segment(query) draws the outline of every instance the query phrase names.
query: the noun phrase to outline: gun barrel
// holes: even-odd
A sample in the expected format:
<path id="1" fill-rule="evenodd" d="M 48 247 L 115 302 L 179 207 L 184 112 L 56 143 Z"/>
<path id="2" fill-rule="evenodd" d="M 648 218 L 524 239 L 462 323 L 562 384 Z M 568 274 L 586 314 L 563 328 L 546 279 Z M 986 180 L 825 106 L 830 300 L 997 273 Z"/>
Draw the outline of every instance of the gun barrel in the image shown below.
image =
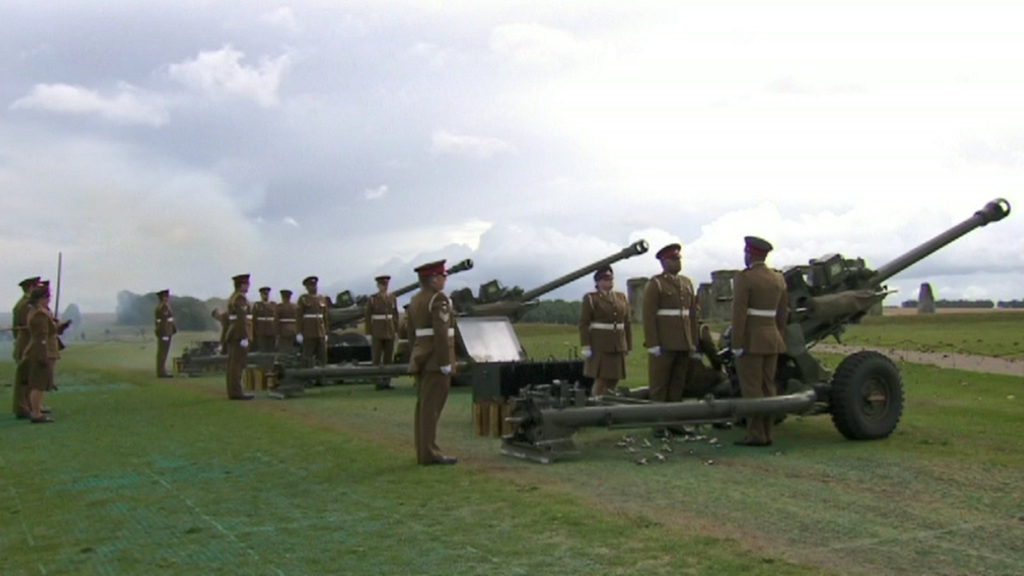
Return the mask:
<path id="1" fill-rule="evenodd" d="M 523 293 L 520 302 L 527 302 L 556 289 L 595 271 L 599 268 L 630 257 L 642 254 L 648 251 L 649 245 L 645 240 L 638 240 L 618 252 L 540 286 Z"/>
<path id="2" fill-rule="evenodd" d="M 1003 219 L 1010 213 L 1010 203 L 1001 197 L 987 203 L 982 209 L 977 211 L 969 218 L 882 266 L 875 273 L 870 280 L 871 284 L 877 286 L 921 260 L 968 233 L 978 228 Z"/>
<path id="3" fill-rule="evenodd" d="M 446 269 L 446 273 L 449 275 L 456 274 L 460 272 L 471 270 L 474 264 L 472 259 L 465 259 Z M 394 291 L 393 294 L 397 297 L 407 294 L 419 288 L 419 282 L 417 281 Z"/>

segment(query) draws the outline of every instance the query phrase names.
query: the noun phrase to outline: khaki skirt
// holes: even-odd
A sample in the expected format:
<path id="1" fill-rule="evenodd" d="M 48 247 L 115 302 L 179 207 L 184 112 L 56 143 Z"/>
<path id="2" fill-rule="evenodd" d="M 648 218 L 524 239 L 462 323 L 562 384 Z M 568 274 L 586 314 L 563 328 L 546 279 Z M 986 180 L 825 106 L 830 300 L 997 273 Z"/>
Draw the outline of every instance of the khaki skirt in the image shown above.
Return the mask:
<path id="1" fill-rule="evenodd" d="M 625 353 L 602 353 L 598 352 L 585 361 L 584 368 L 584 375 L 588 377 L 593 378 L 620 380 L 626 378 L 626 370 Z"/>

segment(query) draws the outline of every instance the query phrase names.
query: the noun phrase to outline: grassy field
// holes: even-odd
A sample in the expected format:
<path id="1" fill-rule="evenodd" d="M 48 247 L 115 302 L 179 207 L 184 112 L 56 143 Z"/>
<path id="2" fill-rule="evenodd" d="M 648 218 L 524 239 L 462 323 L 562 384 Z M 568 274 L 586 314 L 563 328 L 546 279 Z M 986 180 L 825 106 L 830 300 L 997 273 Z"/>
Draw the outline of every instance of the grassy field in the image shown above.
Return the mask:
<path id="1" fill-rule="evenodd" d="M 911 315 L 867 317 L 859 324 L 851 327 L 843 339 L 844 343 L 886 347 L 927 352 L 951 352 L 1011 358 L 1024 358 L 1024 311 L 997 312 L 966 312 L 955 314 Z"/>
<path id="2" fill-rule="evenodd" d="M 294 401 L 225 402 L 222 377 L 162 381 L 152 378 L 153 344 L 140 342 L 72 343 L 59 367 L 60 392 L 48 397 L 58 423 L 40 427 L 0 416 L 0 574 L 646 574 L 1024 574 L 1024 383 L 1020 377 L 988 376 L 903 364 L 908 401 L 900 427 L 888 441 L 861 443 L 843 440 L 826 416 L 787 419 L 776 434 L 776 446 L 766 452 L 731 447 L 741 431 L 721 432 L 718 443 L 677 443 L 667 462 L 641 466 L 614 444 L 624 433 L 590 428 L 575 435 L 582 456 L 546 467 L 499 456 L 499 440 L 472 435 L 470 390 L 454 389 L 442 418 L 438 443 L 462 459 L 456 467 L 415 467 L 411 440 L 414 393 L 407 378 L 392 392 L 376 392 L 369 386 L 322 388 Z M 575 328 L 518 325 L 524 346 L 536 357 L 574 354 Z M 643 385 L 646 368 L 639 353 L 630 356 L 628 384 Z M 977 330 L 969 321 L 946 328 L 948 334 Z M 0 363 L 0 382 L 9 383 L 12 364 Z M 0 401 L 9 406 L 11 389 L 4 387 Z"/>

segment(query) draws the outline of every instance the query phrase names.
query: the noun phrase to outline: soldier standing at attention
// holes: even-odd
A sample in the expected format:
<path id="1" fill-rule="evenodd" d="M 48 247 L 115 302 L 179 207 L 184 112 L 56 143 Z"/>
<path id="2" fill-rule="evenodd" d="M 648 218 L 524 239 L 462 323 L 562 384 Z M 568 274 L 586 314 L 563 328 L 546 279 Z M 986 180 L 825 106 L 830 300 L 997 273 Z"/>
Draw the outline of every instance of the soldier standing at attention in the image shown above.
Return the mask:
<path id="1" fill-rule="evenodd" d="M 614 283 L 613 269 L 609 266 L 604 266 L 596 271 L 594 275 L 596 290 L 585 295 L 581 307 L 579 330 L 582 354 L 585 359 L 584 375 L 594 379 L 591 396 L 602 396 L 620 380 L 626 377 L 625 357 L 632 350 L 632 338 L 629 303 L 625 293 L 612 290 Z"/>
<path id="2" fill-rule="evenodd" d="M 697 355 L 699 313 L 696 295 L 691 279 L 681 274 L 681 245 L 669 244 L 657 252 L 656 257 L 661 263 L 662 273 L 652 277 L 647 283 L 644 291 L 642 317 L 645 340 L 644 345 L 648 350 L 648 362 L 650 399 L 655 402 L 679 402 L 683 398 L 691 356 Z M 656 429 L 655 435 L 661 437 L 669 436 L 669 429 Z M 677 434 L 686 432 L 682 430 L 671 430 Z"/>
<path id="3" fill-rule="evenodd" d="M 397 298 L 388 292 L 390 276 L 384 275 L 375 278 L 378 292 L 370 296 L 366 305 L 364 323 L 365 333 L 371 337 L 372 361 L 374 365 L 390 364 L 393 360 L 395 342 L 399 327 L 399 321 L 397 303 Z M 377 379 L 376 390 L 393 389 L 390 378 L 382 377 Z"/>
<path id="4" fill-rule="evenodd" d="M 249 287 L 250 274 L 242 274 L 233 277 L 234 291 L 227 301 L 226 318 L 223 341 L 228 356 L 226 377 L 227 395 L 230 400 L 253 400 L 253 395 L 244 393 L 242 385 L 243 373 L 247 365 L 247 360 L 249 343 L 252 337 L 249 319 L 250 311 L 250 305 L 246 297 Z"/>
<path id="5" fill-rule="evenodd" d="M 419 465 L 440 464 L 451 465 L 457 462 L 456 458 L 443 455 L 436 443 L 436 431 L 439 418 L 447 399 L 454 367 L 453 361 L 455 357 L 454 342 L 455 320 L 448 297 L 443 292 L 446 281 L 445 260 L 422 265 L 415 269 L 418 275 L 421 288 L 410 300 L 408 311 L 410 338 L 414 338 L 410 360 L 410 372 L 415 379 L 417 394 L 414 430 L 414 441 Z"/>
<path id="6" fill-rule="evenodd" d="M 277 352 L 291 353 L 295 351 L 295 342 L 297 331 L 297 308 L 295 303 L 291 302 L 292 291 L 287 289 L 282 289 L 280 292 L 282 302 L 275 307 L 275 329 L 277 336 Z"/>
<path id="7" fill-rule="evenodd" d="M 263 286 L 259 290 L 261 300 L 253 304 L 254 332 L 257 344 L 253 351 L 266 352 L 274 352 L 276 348 L 275 304 L 268 299 L 272 288 Z"/>
<path id="8" fill-rule="evenodd" d="M 31 412 L 29 394 L 27 366 L 21 362 L 21 358 L 30 341 L 30 337 L 27 327 L 27 318 L 31 308 L 30 300 L 32 292 L 39 285 L 40 277 L 33 277 L 22 280 L 19 284 L 23 291 L 23 295 L 14 306 L 12 313 L 12 332 L 15 339 L 13 350 L 13 358 L 17 366 L 13 391 L 13 412 L 18 419 L 29 419 Z"/>
<path id="9" fill-rule="evenodd" d="M 300 328 L 297 339 L 301 344 L 303 357 L 309 365 L 325 365 L 327 360 L 326 346 L 328 319 L 328 307 L 325 298 L 317 293 L 318 276 L 309 276 L 302 281 L 308 292 L 300 296 L 297 303 L 297 313 L 300 324 Z"/>
<path id="10" fill-rule="evenodd" d="M 167 288 L 156 293 L 158 302 L 154 312 L 155 320 L 155 334 L 157 341 L 156 371 L 158 378 L 169 378 L 173 377 L 166 372 L 166 362 L 170 349 L 172 336 L 176 334 L 176 329 L 171 308 L 169 304 L 170 293 Z"/>
<path id="11" fill-rule="evenodd" d="M 55 389 L 54 370 L 56 361 L 60 358 L 58 337 L 61 330 L 49 309 L 50 295 L 49 287 L 44 284 L 33 289 L 29 301 L 29 310 L 26 321 L 29 340 L 19 360 L 27 374 L 27 381 L 29 389 L 29 415 L 31 423 L 50 423 L 54 420 L 44 413 L 42 403 L 43 393 Z"/>
<path id="12" fill-rule="evenodd" d="M 762 398 L 776 395 L 775 379 L 778 355 L 786 350 L 784 335 L 788 311 L 787 289 L 782 274 L 765 266 L 766 255 L 774 248 L 768 241 L 748 235 L 745 239 L 745 269 L 735 276 L 731 341 L 743 398 Z M 773 416 L 747 416 L 748 436 L 734 444 L 749 446 L 771 446 Z"/>

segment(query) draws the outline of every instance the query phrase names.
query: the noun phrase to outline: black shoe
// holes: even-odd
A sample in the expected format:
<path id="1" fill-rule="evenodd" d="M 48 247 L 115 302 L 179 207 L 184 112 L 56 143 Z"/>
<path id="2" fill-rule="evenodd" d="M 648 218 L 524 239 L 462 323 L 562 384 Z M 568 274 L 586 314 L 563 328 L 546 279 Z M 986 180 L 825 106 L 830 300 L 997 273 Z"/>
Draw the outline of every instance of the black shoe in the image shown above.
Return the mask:
<path id="1" fill-rule="evenodd" d="M 242 394 L 241 396 L 229 397 L 230 400 L 250 400 L 254 399 L 255 396 L 250 394 Z"/>
<path id="2" fill-rule="evenodd" d="M 32 424 L 39 423 L 52 423 L 55 421 L 48 416 L 42 416 L 38 418 L 31 417 L 30 420 Z"/>
<path id="3" fill-rule="evenodd" d="M 446 456 L 440 456 L 435 459 L 435 464 L 448 465 L 454 465 L 458 461 L 456 457 Z"/>
<path id="4" fill-rule="evenodd" d="M 48 407 L 42 407 L 39 411 L 43 414 L 48 414 L 52 413 L 52 408 Z"/>
<path id="5" fill-rule="evenodd" d="M 740 446 L 763 447 L 767 447 L 772 445 L 772 441 L 763 442 L 757 441 L 753 439 L 749 438 L 745 438 L 738 440 L 734 441 L 734 444 Z"/>

